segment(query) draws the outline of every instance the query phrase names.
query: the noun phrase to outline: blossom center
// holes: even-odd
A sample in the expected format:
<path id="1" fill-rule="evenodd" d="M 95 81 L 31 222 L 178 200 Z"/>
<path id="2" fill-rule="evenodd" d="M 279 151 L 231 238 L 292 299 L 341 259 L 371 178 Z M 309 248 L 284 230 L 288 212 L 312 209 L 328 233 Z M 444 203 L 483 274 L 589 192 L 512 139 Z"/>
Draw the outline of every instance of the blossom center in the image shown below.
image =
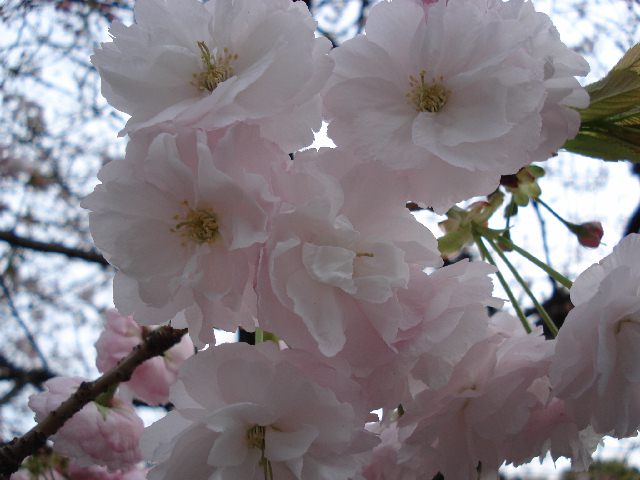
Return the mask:
<path id="1" fill-rule="evenodd" d="M 266 427 L 264 426 L 256 425 L 247 430 L 246 438 L 249 448 L 255 448 L 261 450 L 261 457 L 258 463 L 263 470 L 265 480 L 273 480 L 273 471 L 271 462 L 265 455 L 266 441 L 265 437 L 266 435 Z"/>
<path id="2" fill-rule="evenodd" d="M 409 92 L 405 95 L 409 103 L 415 108 L 417 112 L 428 112 L 435 113 L 440 111 L 446 105 L 450 92 L 442 85 L 443 77 L 429 81 L 425 79 L 426 75 L 426 71 L 422 70 L 417 78 L 412 75 L 409 78 Z"/>
<path id="3" fill-rule="evenodd" d="M 615 327 L 615 333 L 616 335 L 620 334 L 621 331 L 626 325 L 634 323 L 634 320 L 630 318 L 624 318 L 618 322 L 617 323 Z"/>
<path id="4" fill-rule="evenodd" d="M 185 204 L 188 208 L 187 212 L 182 217 L 178 215 L 174 216 L 174 220 L 179 220 L 171 231 L 179 234 L 186 239 L 191 240 L 198 244 L 213 243 L 219 235 L 219 226 L 216 215 L 210 208 L 203 208 L 195 209 L 188 207 L 185 201 Z"/>
<path id="5" fill-rule="evenodd" d="M 193 74 L 194 80 L 192 83 L 201 91 L 213 92 L 218 85 L 234 75 L 235 73 L 232 62 L 238 59 L 238 54 L 233 54 L 226 48 L 223 49 L 222 54 L 214 53 L 213 55 L 204 41 L 198 41 L 197 45 L 200 51 L 203 67 L 202 71 Z"/>

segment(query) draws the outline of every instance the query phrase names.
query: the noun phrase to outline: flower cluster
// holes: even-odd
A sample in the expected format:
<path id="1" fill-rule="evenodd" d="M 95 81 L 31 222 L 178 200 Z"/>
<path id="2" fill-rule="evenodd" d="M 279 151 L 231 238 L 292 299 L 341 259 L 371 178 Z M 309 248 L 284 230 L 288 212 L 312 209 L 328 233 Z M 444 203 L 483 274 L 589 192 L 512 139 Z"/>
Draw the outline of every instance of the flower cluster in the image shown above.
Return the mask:
<path id="1" fill-rule="evenodd" d="M 586 106 L 589 98 L 573 76 L 587 73 L 586 61 L 563 45 L 548 17 L 523 0 L 385 0 L 372 7 L 365 32 L 330 52 L 329 42 L 314 35 L 315 24 L 302 2 L 283 0 L 137 0 L 134 26 L 112 25 L 113 41 L 103 44 L 91 59 L 102 76 L 102 90 L 109 103 L 132 116 L 122 132 L 131 136 L 125 158 L 111 162 L 100 173 L 101 184 L 85 200 L 96 245 L 117 269 L 113 299 L 121 313 L 133 317 L 116 321 L 101 340 L 100 369 L 114 364 L 112 353 L 145 330 L 135 326 L 166 323 L 187 328 L 200 353 L 186 360 L 168 397 L 176 409 L 144 432 L 141 451 L 153 465 L 148 478 L 283 479 L 309 480 L 419 478 L 464 479 L 495 471 L 506 459 L 517 464 L 550 451 L 585 465 L 599 438 L 605 434 L 630 435 L 640 424 L 637 340 L 640 305 L 636 268 L 626 262 L 640 251 L 640 240 L 631 238 L 603 263 L 583 274 L 571 294 L 576 306 L 557 340 L 545 341 L 540 328 L 527 336 L 509 314 L 488 314 L 503 303 L 492 296 L 491 265 L 466 261 L 443 267 L 435 236 L 406 210 L 409 201 L 443 211 L 458 201 L 494 191 L 501 176 L 553 155 L 579 128 L 579 115 L 571 107 Z M 129 391 L 150 403 L 163 403 L 177 367 L 170 360 L 188 357 L 186 346 L 160 360 L 171 373 L 151 373 L 162 386 L 150 392 L 130 381 Z M 214 328 L 232 331 L 241 328 L 280 342 L 215 346 Z M 337 148 L 287 154 L 309 144 L 324 117 Z M 380 419 L 369 412 L 383 408 Z"/>

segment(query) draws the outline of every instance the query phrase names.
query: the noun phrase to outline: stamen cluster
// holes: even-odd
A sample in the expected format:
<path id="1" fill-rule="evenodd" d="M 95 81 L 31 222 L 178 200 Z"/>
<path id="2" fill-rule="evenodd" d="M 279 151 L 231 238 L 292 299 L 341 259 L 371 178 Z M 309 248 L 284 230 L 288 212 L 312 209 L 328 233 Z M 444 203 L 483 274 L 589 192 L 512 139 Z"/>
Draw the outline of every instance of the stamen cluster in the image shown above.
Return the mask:
<path id="1" fill-rule="evenodd" d="M 192 74 L 194 79 L 193 83 L 199 90 L 204 91 L 213 92 L 219 84 L 234 76 L 235 72 L 232 63 L 238 59 L 238 55 L 232 53 L 225 47 L 221 54 L 215 53 L 212 55 L 210 50 L 204 41 L 198 41 L 197 45 L 200 51 L 203 68 L 201 72 Z"/>
<path id="2" fill-rule="evenodd" d="M 436 113 L 442 110 L 445 106 L 451 92 L 444 87 L 443 82 L 443 77 L 441 76 L 429 82 L 425 80 L 426 74 L 426 70 L 421 70 L 417 79 L 414 75 L 409 76 L 410 91 L 405 95 L 407 99 L 412 106 L 414 106 L 417 112 L 425 112 Z"/>
<path id="3" fill-rule="evenodd" d="M 175 215 L 174 220 L 180 220 L 171 231 L 175 233 L 179 233 L 185 240 L 190 240 L 198 244 L 212 243 L 219 237 L 219 227 L 216 214 L 209 208 L 203 208 L 195 209 L 188 207 L 188 202 L 183 202 L 188 209 L 184 216 Z"/>

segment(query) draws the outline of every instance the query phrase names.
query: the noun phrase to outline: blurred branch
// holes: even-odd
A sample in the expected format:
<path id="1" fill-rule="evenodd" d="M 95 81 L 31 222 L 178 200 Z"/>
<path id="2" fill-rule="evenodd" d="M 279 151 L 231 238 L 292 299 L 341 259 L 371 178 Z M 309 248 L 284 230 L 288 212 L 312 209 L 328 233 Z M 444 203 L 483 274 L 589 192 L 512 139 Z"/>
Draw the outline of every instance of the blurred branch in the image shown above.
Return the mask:
<path id="1" fill-rule="evenodd" d="M 357 33 L 361 33 L 363 32 L 366 20 L 366 13 L 370 3 L 370 0 L 361 0 L 361 1 L 357 23 Z"/>
<path id="2" fill-rule="evenodd" d="M 188 329 L 175 329 L 169 326 L 164 326 L 150 332 L 144 340 L 126 357 L 122 360 L 112 369 L 93 382 L 83 382 L 74 394 L 65 401 L 28 432 L 21 437 L 17 437 L 0 447 L 0 478 L 5 479 L 18 470 L 19 466 L 26 457 L 33 454 L 46 443 L 47 438 L 55 434 L 64 424 L 68 420 L 90 402 L 119 383 L 129 380 L 134 370 L 146 360 L 161 354 L 179 342 Z"/>
<path id="3" fill-rule="evenodd" d="M 25 369 L 8 360 L 4 355 L 0 354 L 0 381 L 11 381 L 15 383 L 12 388 L 0 398 L 0 407 L 13 399 L 25 386 L 30 384 L 40 388 L 42 383 L 56 375 L 47 368 L 31 369 Z"/>
<path id="4" fill-rule="evenodd" d="M 13 316 L 23 331 L 32 348 L 41 361 L 43 367 L 48 369 L 48 363 L 43 353 L 25 322 L 21 318 L 12 298 L 11 294 L 4 280 L 4 276 L 0 274 L 0 286 L 3 292 L 4 296 L 6 296 L 9 307 Z"/>
<path id="5" fill-rule="evenodd" d="M 632 216 L 629 220 L 626 227 L 624 235 L 628 235 L 632 233 L 640 233 L 640 205 L 639 205 Z"/>
<path id="6" fill-rule="evenodd" d="M 638 206 L 628 221 L 625 229 L 624 236 L 628 235 L 632 233 L 640 233 L 640 204 Z M 640 177 L 640 164 L 634 164 L 632 172 L 636 175 Z"/>
<path id="7" fill-rule="evenodd" d="M 545 261 L 547 265 L 552 266 L 550 250 L 549 246 L 547 233 L 546 222 L 539 207 L 538 203 L 534 200 L 531 201 L 532 205 L 539 223 L 541 234 L 543 249 L 545 257 Z M 555 292 L 557 288 L 557 284 L 552 276 L 548 275 L 548 278 L 552 286 L 553 291 Z"/>
<path id="8" fill-rule="evenodd" d="M 47 368 L 31 369 L 25 369 L 13 363 L 2 354 L 0 354 L 0 381 L 5 381 L 9 380 L 14 381 L 17 383 L 27 384 L 27 383 L 39 386 L 45 381 L 57 375 Z"/>
<path id="9" fill-rule="evenodd" d="M 327 31 L 319 27 L 316 27 L 317 31 L 331 42 L 333 48 L 335 48 L 339 45 L 334 35 Z"/>
<path id="10" fill-rule="evenodd" d="M 43 242 L 19 236 L 9 231 L 0 231 L 0 240 L 4 241 L 15 247 L 28 249 L 41 252 L 50 253 L 56 253 L 64 255 L 70 258 L 79 259 L 100 264 L 106 266 L 110 266 L 104 257 L 95 251 L 89 251 L 66 247 L 66 246 L 54 243 Z"/>

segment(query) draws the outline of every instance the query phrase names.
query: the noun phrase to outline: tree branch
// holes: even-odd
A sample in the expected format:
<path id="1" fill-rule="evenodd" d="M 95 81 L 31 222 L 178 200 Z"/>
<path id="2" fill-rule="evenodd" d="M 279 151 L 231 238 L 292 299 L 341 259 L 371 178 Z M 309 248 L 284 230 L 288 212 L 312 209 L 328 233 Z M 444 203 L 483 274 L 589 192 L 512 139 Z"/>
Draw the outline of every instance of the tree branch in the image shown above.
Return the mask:
<path id="1" fill-rule="evenodd" d="M 0 353 L 0 381 L 10 381 L 14 383 L 13 387 L 4 395 L 0 399 L 0 407 L 11 401 L 17 395 L 21 392 L 24 387 L 30 384 L 40 389 L 43 382 L 57 375 L 47 368 L 25 369 L 16 365 L 7 359 L 4 355 Z"/>
<path id="2" fill-rule="evenodd" d="M 188 329 L 175 329 L 169 326 L 164 326 L 150 332 L 142 342 L 134 348 L 130 354 L 119 362 L 116 366 L 93 382 L 83 382 L 74 394 L 65 401 L 56 409 L 51 412 L 37 425 L 21 437 L 17 437 L 0 447 L 0 479 L 8 479 L 11 474 L 17 471 L 23 460 L 45 445 L 47 438 L 55 434 L 63 425 L 69 419 L 89 402 L 94 400 L 102 393 L 107 391 L 115 385 L 129 380 L 135 368 L 148 359 L 161 354 L 179 342 Z"/>
<path id="3" fill-rule="evenodd" d="M 19 236 L 9 231 L 0 231 L 0 240 L 4 241 L 17 248 L 24 248 L 36 251 L 48 253 L 56 253 L 64 255 L 70 258 L 79 259 L 99 264 L 105 266 L 109 266 L 109 264 L 103 256 L 96 251 L 88 251 L 71 248 L 58 244 L 38 241 Z"/>
<path id="4" fill-rule="evenodd" d="M 40 386 L 45 381 L 57 375 L 47 368 L 25 369 L 16 365 L 0 353 L 0 381 L 12 381 L 25 384 L 32 384 L 36 386 Z"/>

